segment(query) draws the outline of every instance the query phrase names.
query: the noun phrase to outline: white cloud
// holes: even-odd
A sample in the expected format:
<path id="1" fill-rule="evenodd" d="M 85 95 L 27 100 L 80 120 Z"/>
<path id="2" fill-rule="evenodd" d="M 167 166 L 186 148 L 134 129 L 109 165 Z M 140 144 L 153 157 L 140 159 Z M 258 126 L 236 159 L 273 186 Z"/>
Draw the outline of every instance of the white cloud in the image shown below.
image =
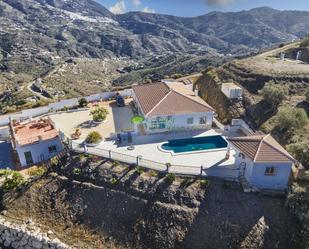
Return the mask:
<path id="1" fill-rule="evenodd" d="M 132 0 L 132 4 L 136 7 L 140 6 L 141 4 L 141 0 Z"/>
<path id="2" fill-rule="evenodd" d="M 221 5 L 221 6 L 229 4 L 234 2 L 236 0 L 206 0 L 206 3 L 210 5 Z"/>
<path id="3" fill-rule="evenodd" d="M 142 8 L 142 12 L 149 13 L 155 13 L 155 10 L 150 8 L 146 6 L 143 10 Z"/>
<path id="4" fill-rule="evenodd" d="M 126 10 L 126 5 L 124 0 L 122 0 L 118 2 L 114 5 L 109 8 L 110 11 L 115 14 L 123 14 Z"/>

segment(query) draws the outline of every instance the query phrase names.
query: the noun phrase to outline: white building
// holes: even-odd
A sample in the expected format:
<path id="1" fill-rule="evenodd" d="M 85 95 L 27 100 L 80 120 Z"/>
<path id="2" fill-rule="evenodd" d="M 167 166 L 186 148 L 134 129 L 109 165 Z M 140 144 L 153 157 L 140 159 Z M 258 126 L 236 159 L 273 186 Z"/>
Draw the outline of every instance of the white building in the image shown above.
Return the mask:
<path id="1" fill-rule="evenodd" d="M 133 87 L 133 98 L 139 113 L 145 120 L 139 127 L 140 133 L 153 133 L 169 131 L 183 130 L 206 129 L 211 127 L 212 125 L 214 113 L 214 109 L 199 97 L 195 93 L 182 83 L 174 82 L 169 84 L 163 83 L 158 83 L 142 85 Z"/>
<path id="2" fill-rule="evenodd" d="M 33 165 L 49 159 L 56 155 L 63 150 L 63 145 L 61 141 L 60 132 L 56 129 L 54 124 L 50 118 L 45 118 L 34 121 L 30 121 L 20 122 L 14 120 L 10 122 L 10 126 L 12 141 L 12 146 L 19 159 L 20 165 L 22 167 Z"/>
<path id="3" fill-rule="evenodd" d="M 242 97 L 243 93 L 243 89 L 235 84 L 233 83 L 223 83 L 221 87 L 221 90 L 227 98 L 232 99 L 240 99 Z"/>
<path id="4" fill-rule="evenodd" d="M 259 189 L 282 190 L 286 190 L 288 186 L 289 181 L 293 164 L 296 162 L 294 158 L 270 135 L 252 135 L 245 137 L 240 137 L 228 138 L 228 142 L 236 152 L 235 165 L 239 167 L 241 176 L 248 184 L 251 187 Z"/>

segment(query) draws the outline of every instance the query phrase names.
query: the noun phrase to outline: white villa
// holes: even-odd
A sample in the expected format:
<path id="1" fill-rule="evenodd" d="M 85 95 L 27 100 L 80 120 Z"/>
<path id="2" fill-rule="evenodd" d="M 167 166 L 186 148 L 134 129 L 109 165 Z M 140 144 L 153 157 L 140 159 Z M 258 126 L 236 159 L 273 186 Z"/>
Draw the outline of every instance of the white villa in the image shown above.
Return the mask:
<path id="1" fill-rule="evenodd" d="M 211 128 L 214 114 L 214 109 L 210 106 L 185 85 L 182 83 L 175 82 L 167 84 L 162 82 L 160 83 L 148 84 L 133 87 L 133 98 L 139 114 L 145 118 L 144 122 L 138 127 L 142 134 L 156 133 L 169 131 L 192 130 Z"/>
<path id="2" fill-rule="evenodd" d="M 251 187 L 263 189 L 285 190 L 287 189 L 293 165 L 296 161 L 270 134 L 266 135 L 255 135 L 243 137 L 238 137 L 228 138 L 229 145 L 236 151 L 236 159 L 235 163 L 240 169 L 240 175 L 248 184 Z"/>
<path id="3" fill-rule="evenodd" d="M 188 85 L 178 82 L 158 83 L 135 86 L 120 92 L 125 101 L 124 106 L 118 106 L 113 99 L 117 92 L 102 93 L 89 98 L 92 103 L 85 109 L 58 112 L 42 109 L 27 110 L 28 118 L 33 113 L 40 113 L 35 120 L 21 121 L 10 121 L 9 127 L 12 146 L 21 167 L 32 165 L 50 159 L 64 149 L 61 140 L 62 133 L 69 137 L 78 128 L 82 135 L 70 143 L 74 151 L 91 154 L 131 164 L 135 163 L 142 167 L 154 170 L 182 175 L 213 177 L 240 182 L 248 190 L 264 189 L 285 191 L 289 186 L 292 169 L 296 161 L 271 135 L 256 135 L 243 120 L 232 120 L 230 125 L 222 125 L 214 118 L 215 110 L 192 91 L 192 85 Z M 97 108 L 98 105 L 109 110 L 106 121 L 98 125 L 92 125 L 91 108 Z M 92 131 L 98 131 L 105 139 L 94 148 L 84 146 L 85 137 Z M 79 100 L 73 99 L 70 106 L 75 106 Z M 44 114 L 48 114 L 48 118 L 39 117 Z M 211 126 L 216 123 L 216 129 Z M 16 116 L 23 120 L 23 116 Z M 121 134 L 120 138 L 114 134 Z M 137 117 L 137 122 L 132 121 Z M 8 119 L 4 117 L 2 121 Z"/>
<path id="4" fill-rule="evenodd" d="M 33 165 L 49 159 L 56 155 L 63 150 L 63 145 L 61 141 L 60 132 L 56 129 L 54 124 L 50 118 L 43 118 L 38 120 L 32 121 L 27 121 L 21 122 L 14 120 L 10 122 L 11 140 L 13 149 L 18 156 L 19 161 L 19 165 L 22 167 Z"/>

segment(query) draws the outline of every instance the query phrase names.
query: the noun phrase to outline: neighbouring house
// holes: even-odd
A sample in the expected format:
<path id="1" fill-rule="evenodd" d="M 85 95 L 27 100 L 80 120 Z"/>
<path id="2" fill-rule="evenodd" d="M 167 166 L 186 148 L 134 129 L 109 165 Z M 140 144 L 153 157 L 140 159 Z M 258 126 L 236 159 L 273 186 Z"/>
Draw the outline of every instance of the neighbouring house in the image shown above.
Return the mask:
<path id="1" fill-rule="evenodd" d="M 232 99 L 238 99 L 242 98 L 243 93 L 243 89 L 237 85 L 233 83 L 223 83 L 221 87 L 221 90 L 227 98 Z"/>
<path id="2" fill-rule="evenodd" d="M 214 109 L 209 105 L 195 93 L 182 83 L 176 82 L 168 83 L 170 84 L 162 82 L 158 83 L 135 86 L 133 88 L 133 98 L 139 114 L 145 118 L 139 129 L 146 133 L 155 133 L 159 132 L 183 130 L 206 129 L 212 127 L 212 125 L 214 114 Z"/>
<path id="3" fill-rule="evenodd" d="M 61 133 L 55 128 L 55 125 L 50 118 L 42 118 L 34 121 L 28 120 L 21 122 L 15 120 L 11 120 L 10 124 L 10 128 L 12 140 L 12 146 L 15 152 L 18 156 L 21 168 L 30 165 L 36 164 L 49 159 L 56 155 L 63 150 L 63 146 L 61 137 Z"/>
<path id="4" fill-rule="evenodd" d="M 245 137 L 238 137 L 228 138 L 229 145 L 236 151 L 236 166 L 240 168 L 240 177 L 251 187 L 260 189 L 281 190 L 286 190 L 288 186 L 293 164 L 297 161 L 270 135 L 264 135 L 253 135 Z"/>

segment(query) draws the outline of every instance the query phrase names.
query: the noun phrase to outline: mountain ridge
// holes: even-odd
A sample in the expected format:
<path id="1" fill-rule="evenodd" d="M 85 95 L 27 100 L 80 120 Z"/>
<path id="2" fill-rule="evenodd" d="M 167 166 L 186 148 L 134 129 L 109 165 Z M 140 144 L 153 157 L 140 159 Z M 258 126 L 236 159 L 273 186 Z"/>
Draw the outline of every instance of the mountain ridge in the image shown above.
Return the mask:
<path id="1" fill-rule="evenodd" d="M 280 11 L 265 7 L 239 12 L 213 12 L 197 17 L 182 17 L 160 14 L 137 12 L 131 12 L 119 15 L 115 15 L 102 5 L 92 0 L 2 0 L 0 4 L 0 62 L 0 92 L 2 83 L 11 81 L 12 73 L 23 75 L 16 81 L 25 81 L 25 74 L 35 78 L 50 70 L 54 64 L 74 57 L 99 59 L 124 57 L 138 61 L 149 56 L 168 56 L 173 55 L 187 56 L 215 56 L 219 57 L 242 56 L 252 53 L 256 53 L 263 49 L 282 43 L 292 41 L 306 35 L 309 29 L 309 12 L 301 11 Z M 5 74 L 5 79 L 1 78 Z"/>

